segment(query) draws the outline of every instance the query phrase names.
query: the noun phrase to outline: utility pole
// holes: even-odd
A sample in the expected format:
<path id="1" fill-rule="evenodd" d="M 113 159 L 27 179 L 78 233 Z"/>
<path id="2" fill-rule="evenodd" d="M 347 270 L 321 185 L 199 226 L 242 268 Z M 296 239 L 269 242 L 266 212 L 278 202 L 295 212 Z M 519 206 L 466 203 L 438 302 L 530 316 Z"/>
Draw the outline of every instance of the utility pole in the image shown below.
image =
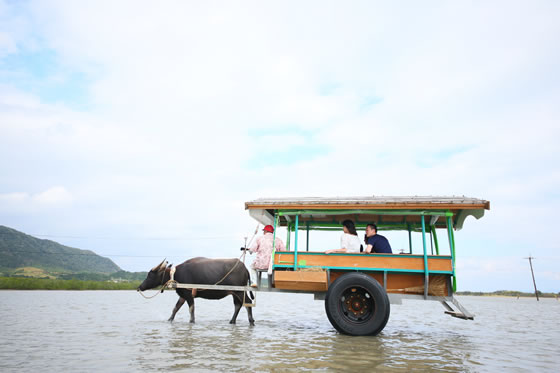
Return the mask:
<path id="1" fill-rule="evenodd" d="M 539 300 L 538 292 L 537 289 L 534 274 L 532 264 L 532 259 L 537 259 L 535 258 L 531 256 L 524 258 L 529 260 L 532 276 L 535 292 L 535 293 L 537 300 L 538 302 Z"/>

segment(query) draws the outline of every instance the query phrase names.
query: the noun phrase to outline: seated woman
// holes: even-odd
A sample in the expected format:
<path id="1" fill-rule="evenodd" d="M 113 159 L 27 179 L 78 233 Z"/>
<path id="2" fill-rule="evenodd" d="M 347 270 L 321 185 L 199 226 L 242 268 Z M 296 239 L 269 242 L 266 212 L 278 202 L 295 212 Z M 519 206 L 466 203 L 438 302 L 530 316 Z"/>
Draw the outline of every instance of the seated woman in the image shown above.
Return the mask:
<path id="1" fill-rule="evenodd" d="M 358 237 L 354 223 L 350 220 L 346 220 L 342 222 L 344 232 L 341 237 L 341 245 L 340 249 L 334 249 L 326 251 L 327 254 L 332 253 L 359 253 L 361 250 L 361 246 L 362 246 Z"/>

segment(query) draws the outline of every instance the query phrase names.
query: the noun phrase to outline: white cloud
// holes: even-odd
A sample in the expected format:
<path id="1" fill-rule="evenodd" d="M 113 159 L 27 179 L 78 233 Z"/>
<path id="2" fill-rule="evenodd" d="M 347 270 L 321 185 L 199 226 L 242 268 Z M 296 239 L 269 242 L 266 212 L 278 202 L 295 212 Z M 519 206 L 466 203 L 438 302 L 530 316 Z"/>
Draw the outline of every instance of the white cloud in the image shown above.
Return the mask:
<path id="1" fill-rule="evenodd" d="M 24 208 L 34 203 L 37 206 L 47 205 L 54 206 L 66 205 L 73 200 L 72 194 L 65 188 L 61 186 L 54 186 L 38 193 L 32 194 L 25 192 L 16 192 L 0 194 L 0 201 L 19 208 Z"/>
<path id="2" fill-rule="evenodd" d="M 48 204 L 52 205 L 65 204 L 72 201 L 72 195 L 63 187 L 59 186 L 55 186 L 43 192 L 33 195 L 33 200 L 41 204 Z"/>
<path id="3" fill-rule="evenodd" d="M 7 79 L 0 87 L 0 192 L 5 206 L 0 206 L 0 217 L 9 223 L 16 214 L 5 203 L 36 204 L 40 201 L 55 201 L 65 206 L 65 215 L 41 225 L 53 212 L 47 203 L 41 204 L 42 214 L 17 220 L 22 228 L 37 227 L 63 233 L 96 232 L 144 236 L 244 235 L 254 227 L 243 209 L 243 201 L 263 196 L 332 195 L 463 194 L 492 200 L 492 209 L 480 222 L 468 221 L 460 237 L 466 250 L 499 256 L 534 244 L 552 251 L 554 236 L 550 225 L 560 204 L 556 190 L 560 187 L 559 156 L 556 143 L 559 136 L 558 80 L 557 21 L 557 4 L 545 10 L 530 4 L 420 5 L 405 9 L 366 3 L 339 6 L 320 3 L 297 4 L 297 15 L 291 6 L 258 3 L 203 5 L 176 2 L 154 5 L 149 2 L 97 2 L 89 4 L 62 2 L 32 2 L 15 10 L 10 5 L 0 5 L 1 19 L 11 20 L 0 32 L 8 53 L 49 50 L 61 69 L 83 73 L 88 109 L 75 108 L 69 103 L 48 104 L 37 91 Z M 266 168 L 250 168 L 251 160 L 288 153 L 291 162 L 263 162 Z M 225 256 L 236 241 L 215 248 L 215 256 Z M 313 147 L 314 156 L 290 153 L 304 146 Z M 511 234 L 511 227 L 521 224 L 526 234 Z M 0 64 L 0 71 L 13 77 L 14 71 Z M 181 250 L 185 242 L 168 246 L 168 250 Z M 119 250 L 134 250 L 131 245 L 119 243 Z M 199 243 L 207 250 L 216 242 Z"/>
<path id="4" fill-rule="evenodd" d="M 30 196 L 26 193 L 16 192 L 12 193 L 10 193 L 0 194 L 0 201 L 3 201 L 3 203 L 17 203 L 25 200 Z"/>

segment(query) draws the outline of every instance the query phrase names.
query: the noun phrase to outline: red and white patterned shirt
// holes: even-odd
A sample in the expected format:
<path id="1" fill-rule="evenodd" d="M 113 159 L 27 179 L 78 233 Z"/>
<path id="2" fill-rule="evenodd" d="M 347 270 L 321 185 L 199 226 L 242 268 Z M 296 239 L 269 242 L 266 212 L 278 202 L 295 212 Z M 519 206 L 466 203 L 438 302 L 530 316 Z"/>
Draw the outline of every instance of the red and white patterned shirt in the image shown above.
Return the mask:
<path id="1" fill-rule="evenodd" d="M 257 252 L 257 255 L 251 266 L 254 269 L 261 269 L 266 270 L 269 268 L 270 260 L 272 254 L 273 248 L 273 241 L 274 237 L 273 233 L 265 232 L 265 234 L 257 239 L 250 249 L 251 253 Z M 275 246 L 277 251 L 287 251 L 284 242 L 278 237 L 276 237 L 275 242 Z"/>

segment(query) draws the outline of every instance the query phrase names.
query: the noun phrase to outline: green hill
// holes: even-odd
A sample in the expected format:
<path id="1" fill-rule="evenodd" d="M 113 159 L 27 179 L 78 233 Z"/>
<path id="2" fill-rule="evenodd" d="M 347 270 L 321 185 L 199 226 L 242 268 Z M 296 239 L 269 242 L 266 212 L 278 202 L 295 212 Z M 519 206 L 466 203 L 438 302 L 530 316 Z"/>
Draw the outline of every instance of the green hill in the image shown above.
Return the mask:
<path id="1" fill-rule="evenodd" d="M 89 250 L 82 250 L 65 246 L 51 240 L 39 239 L 10 228 L 0 225 L 0 268 L 7 269 L 13 269 L 25 267 L 32 267 L 42 269 L 49 272 L 76 273 L 80 272 L 99 273 L 107 274 L 122 271 L 112 260 L 100 256 Z"/>

